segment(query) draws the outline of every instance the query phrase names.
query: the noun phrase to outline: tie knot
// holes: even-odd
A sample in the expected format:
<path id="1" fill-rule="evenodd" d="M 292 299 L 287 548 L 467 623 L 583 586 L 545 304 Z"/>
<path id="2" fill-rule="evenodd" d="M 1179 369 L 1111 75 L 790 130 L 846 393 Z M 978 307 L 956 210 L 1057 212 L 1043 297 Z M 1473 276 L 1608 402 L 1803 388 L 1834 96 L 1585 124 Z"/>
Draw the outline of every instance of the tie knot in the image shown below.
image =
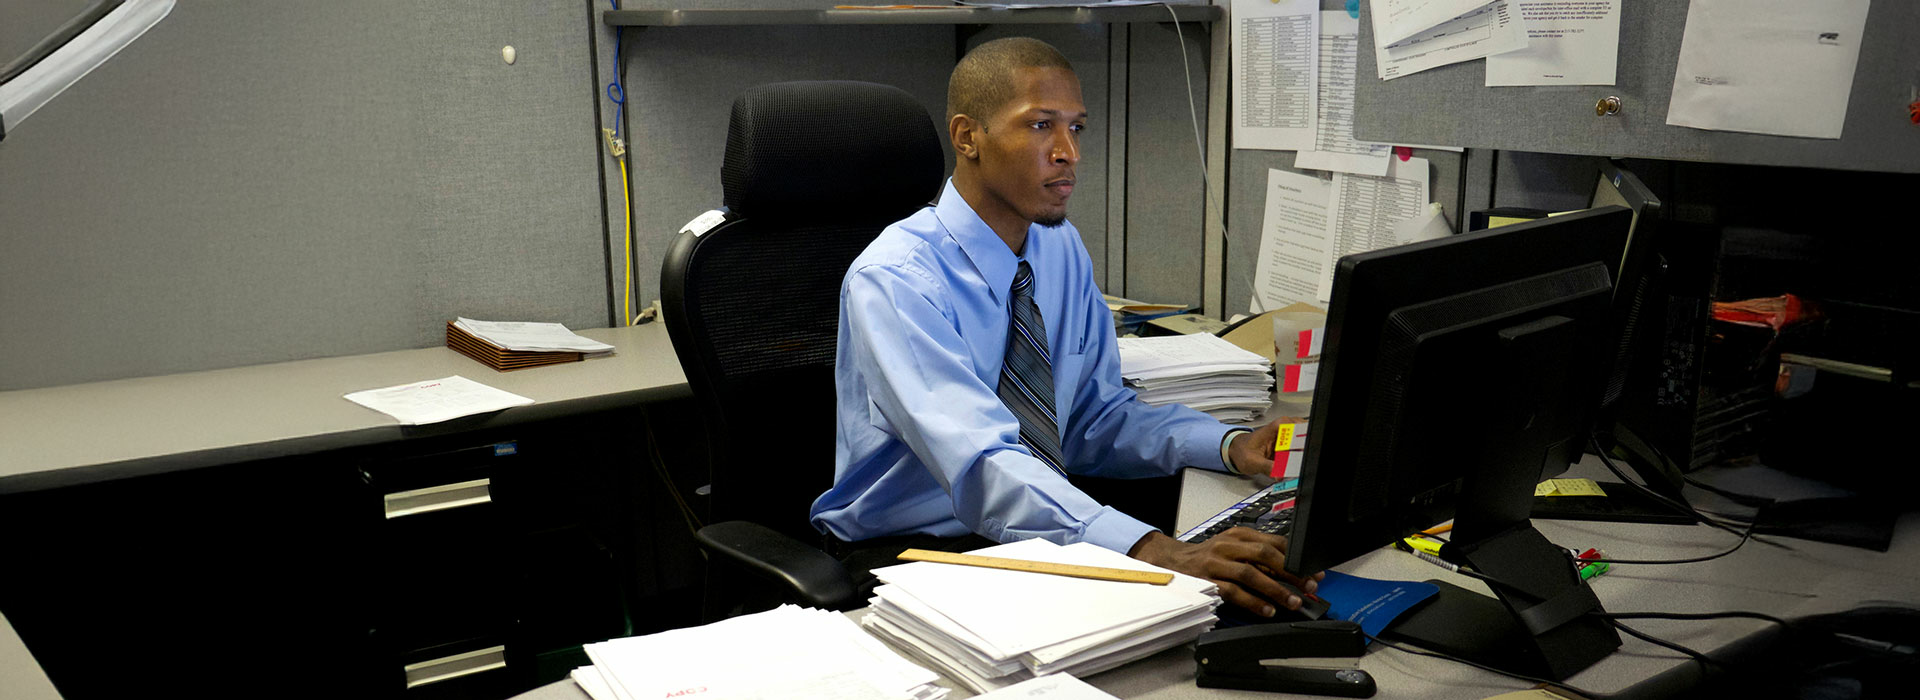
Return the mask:
<path id="1" fill-rule="evenodd" d="M 1029 263 L 1025 260 L 1021 260 L 1012 283 L 1011 291 L 1015 297 L 1026 296 L 1030 294 L 1033 276 Z"/>

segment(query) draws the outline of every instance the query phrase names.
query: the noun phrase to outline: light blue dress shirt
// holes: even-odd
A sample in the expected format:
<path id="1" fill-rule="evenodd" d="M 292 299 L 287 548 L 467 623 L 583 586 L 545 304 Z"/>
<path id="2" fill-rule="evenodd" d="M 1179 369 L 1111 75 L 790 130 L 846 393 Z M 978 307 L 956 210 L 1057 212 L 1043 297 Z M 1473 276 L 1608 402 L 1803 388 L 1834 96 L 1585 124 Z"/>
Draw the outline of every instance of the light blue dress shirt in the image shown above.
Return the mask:
<path id="1" fill-rule="evenodd" d="M 1153 528 L 1093 500 L 1035 457 L 1018 440 L 1018 421 L 995 394 L 1005 350 L 1011 282 L 1020 259 L 967 204 L 949 180 L 938 203 L 888 227 L 851 265 L 843 283 L 836 364 L 837 436 L 835 484 L 811 506 L 814 526 L 845 541 L 918 533 L 957 537 L 970 531 L 1002 543 L 1039 536 L 1061 544 L 1084 541 L 1124 553 Z M 1092 264 L 1076 229 L 1068 223 L 1056 227 L 1030 226 L 1023 256 L 1035 274 L 1034 297 L 1045 324 L 1068 472 L 1105 477 L 1164 476 L 1185 465 L 1226 471 L 1219 446 L 1230 427 L 1186 406 L 1147 406 L 1122 384 L 1113 321 L 1092 276 Z"/>

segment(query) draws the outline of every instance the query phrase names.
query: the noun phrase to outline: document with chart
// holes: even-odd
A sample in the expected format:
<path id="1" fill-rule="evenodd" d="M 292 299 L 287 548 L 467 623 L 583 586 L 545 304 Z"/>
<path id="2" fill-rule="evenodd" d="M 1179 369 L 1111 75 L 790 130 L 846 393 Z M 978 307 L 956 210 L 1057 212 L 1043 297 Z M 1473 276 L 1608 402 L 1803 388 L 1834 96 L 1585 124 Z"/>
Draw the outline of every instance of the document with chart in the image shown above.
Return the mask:
<path id="1" fill-rule="evenodd" d="M 1232 78 L 1233 141 L 1236 148 L 1291 150 L 1311 148 L 1316 135 L 1317 59 L 1320 14 L 1318 0 L 1235 0 L 1232 6 L 1233 35 Z"/>
<path id="2" fill-rule="evenodd" d="M 1361 142 L 1354 139 L 1355 86 L 1358 64 L 1358 19 L 1342 11 L 1322 12 L 1319 57 L 1319 77 L 1316 139 L 1309 150 L 1299 151 L 1295 163 L 1295 168 L 1334 171 L 1376 176 L 1386 175 L 1391 148 L 1388 144 Z"/>
<path id="3" fill-rule="evenodd" d="M 1383 14 L 1375 13 L 1374 18 L 1376 63 L 1379 80 L 1390 80 L 1438 67 L 1527 48 L 1528 40 L 1523 23 L 1512 11 L 1511 3 L 1502 0 L 1486 4 L 1465 14 L 1397 40 L 1384 39 L 1382 32 Z"/>
<path id="4" fill-rule="evenodd" d="M 1377 178 L 1337 173 L 1334 179 L 1327 233 L 1328 249 L 1321 267 L 1317 298 L 1322 304 L 1330 300 L 1337 261 L 1344 255 L 1374 250 L 1410 242 L 1397 237 L 1398 223 L 1423 217 L 1429 213 L 1429 162 L 1421 157 L 1405 161 L 1393 160 L 1387 176 Z"/>

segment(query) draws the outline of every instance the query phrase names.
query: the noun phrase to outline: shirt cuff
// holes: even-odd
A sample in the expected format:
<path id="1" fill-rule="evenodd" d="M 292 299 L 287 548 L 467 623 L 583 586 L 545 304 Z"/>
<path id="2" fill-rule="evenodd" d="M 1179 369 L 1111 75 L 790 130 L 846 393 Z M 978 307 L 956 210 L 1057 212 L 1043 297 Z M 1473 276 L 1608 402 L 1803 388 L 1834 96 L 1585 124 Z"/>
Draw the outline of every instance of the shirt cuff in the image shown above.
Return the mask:
<path id="1" fill-rule="evenodd" d="M 1227 431 L 1220 440 L 1219 453 L 1220 460 L 1226 471 L 1230 473 L 1238 473 L 1231 460 L 1229 449 L 1232 439 L 1239 434 L 1255 432 L 1253 430 L 1244 428 L 1234 428 Z"/>
<path id="2" fill-rule="evenodd" d="M 1082 536 L 1082 540 L 1122 554 L 1127 554 L 1133 545 L 1156 529 L 1109 506 L 1108 506 L 1088 522 Z"/>

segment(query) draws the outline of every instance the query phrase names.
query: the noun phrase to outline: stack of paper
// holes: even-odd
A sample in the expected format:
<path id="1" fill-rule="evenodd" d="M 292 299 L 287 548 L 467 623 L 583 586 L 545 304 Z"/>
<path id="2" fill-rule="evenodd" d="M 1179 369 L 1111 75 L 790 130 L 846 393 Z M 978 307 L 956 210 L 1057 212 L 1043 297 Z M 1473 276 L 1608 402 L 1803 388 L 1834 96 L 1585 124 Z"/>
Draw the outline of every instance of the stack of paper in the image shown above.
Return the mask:
<path id="1" fill-rule="evenodd" d="M 571 676 L 595 700 L 633 700 L 639 698 L 697 697 L 712 700 L 778 699 L 941 700 L 951 691 L 934 684 L 938 676 L 901 658 L 840 613 L 784 606 L 771 611 L 733 618 L 708 625 L 585 645 L 584 649 L 594 665 L 576 669 Z"/>
<path id="2" fill-rule="evenodd" d="M 1247 421 L 1271 406 L 1271 391 L 1274 381 L 1270 373 L 1271 361 L 1211 334 L 1192 334 L 1180 336 L 1119 339 L 1123 382 L 1134 389 L 1142 401 L 1154 405 L 1179 403 L 1207 413 L 1219 420 L 1231 422 Z"/>
<path id="3" fill-rule="evenodd" d="M 504 371 L 564 362 L 570 362 L 610 353 L 615 347 L 577 335 L 559 323 L 515 322 L 491 322 L 461 318 L 447 323 L 446 346 L 498 370 Z"/>
<path id="4" fill-rule="evenodd" d="M 884 584 L 877 589 L 863 627 L 979 694 L 1054 672 L 1082 676 L 1102 671 L 1193 640 L 1213 626 L 1219 595 L 1212 582 L 1176 573 L 1169 585 L 1104 581 L 999 569 L 922 562 L 873 570 Z M 1062 547 L 1040 538 L 980 549 L 976 554 L 1026 560 L 1151 571 L 1165 570 L 1085 542 Z"/>

